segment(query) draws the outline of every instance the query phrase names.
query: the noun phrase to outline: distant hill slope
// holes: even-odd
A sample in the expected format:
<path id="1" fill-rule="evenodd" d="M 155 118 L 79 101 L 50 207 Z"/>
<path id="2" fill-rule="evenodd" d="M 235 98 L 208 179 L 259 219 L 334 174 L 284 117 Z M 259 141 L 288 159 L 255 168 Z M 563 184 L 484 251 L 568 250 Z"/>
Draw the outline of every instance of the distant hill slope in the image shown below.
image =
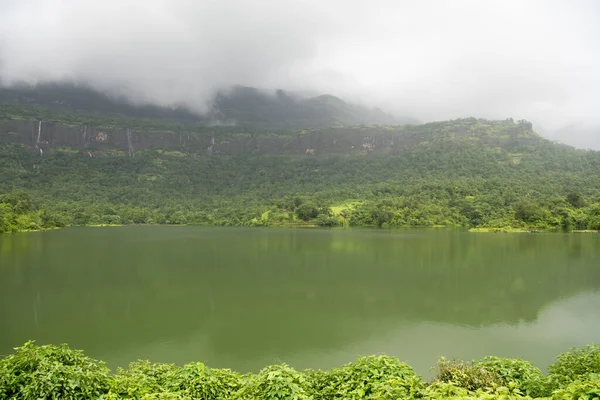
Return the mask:
<path id="1" fill-rule="evenodd" d="M 538 135 L 528 121 L 467 118 L 416 125 L 374 124 L 388 120 L 385 114 L 349 104 L 333 96 L 299 97 L 280 91 L 271 95 L 252 88 L 237 87 L 217 94 L 210 112 L 200 117 L 186 109 L 131 105 L 123 99 L 113 99 L 85 88 L 41 87 L 2 90 L 0 96 L 0 232 L 50 228 L 58 226 L 133 223 L 220 225 L 302 225 L 394 227 L 421 226 L 456 226 L 500 229 L 600 230 L 600 152 L 581 150 L 551 142 Z"/>
<path id="2" fill-rule="evenodd" d="M 199 114 L 182 105 L 171 107 L 161 107 L 149 104 L 141 105 L 134 105 L 125 98 L 112 97 L 84 85 L 58 84 L 43 84 L 34 86 L 19 86 L 7 88 L 0 88 L 0 102 L 3 103 L 50 108 L 58 111 L 91 113 L 99 115 L 168 120 L 180 123 L 189 123 L 210 124 L 221 123 L 264 128 L 308 128 L 328 126 L 360 124 L 391 124 L 396 122 L 393 117 L 379 110 L 351 104 L 331 95 L 323 95 L 315 97 L 303 97 L 289 94 L 280 89 L 273 93 L 249 87 L 237 86 L 218 92 L 214 97 L 209 111 L 205 114 Z"/>
<path id="3" fill-rule="evenodd" d="M 600 152 L 580 150 L 548 141 L 534 132 L 530 122 L 509 119 L 498 121 L 470 118 L 416 125 L 365 125 L 289 128 L 274 123 L 264 128 L 258 125 L 212 126 L 196 121 L 166 117 L 134 117 L 105 113 L 76 112 L 67 108 L 34 106 L 14 101 L 0 105 L 0 232 L 70 225 L 150 223 L 216 225 L 298 225 L 398 227 L 413 226 L 459 226 L 512 229 L 600 230 Z M 328 96 L 298 100 L 279 93 L 276 100 L 264 98 L 249 89 L 246 96 L 228 93 L 217 99 L 223 118 L 233 117 L 247 120 L 261 114 L 260 121 L 292 121 L 299 103 L 308 109 L 323 102 L 343 116 L 347 104 Z M 293 107 L 277 106 L 292 101 Z"/>
<path id="4" fill-rule="evenodd" d="M 238 86 L 226 92 L 218 93 L 214 102 L 212 115 L 215 119 L 237 121 L 243 124 L 265 127 L 294 128 L 306 128 L 361 124 L 369 125 L 378 124 L 392 124 L 397 122 L 393 117 L 377 109 L 372 109 L 347 103 L 335 96 L 327 95 L 305 98 L 290 95 L 282 90 L 277 90 L 274 96 L 253 88 Z"/>
<path id="5" fill-rule="evenodd" d="M 223 154 L 285 154 L 308 155 L 343 154 L 364 156 L 395 155 L 448 142 L 458 146 L 468 142 L 517 153 L 527 146 L 536 146 L 548 141 L 533 131 L 531 123 L 509 119 L 498 121 L 470 118 L 416 125 L 358 125 L 317 127 L 302 129 L 287 129 L 272 125 L 262 128 L 258 126 L 212 126 L 197 122 L 183 123 L 163 118 L 143 119 L 127 118 L 120 116 L 98 115 L 11 104 L 0 104 L 0 141 L 7 143 L 20 143 L 27 149 L 42 153 L 67 148 L 100 155 L 110 150 L 133 156 L 138 152 L 151 149 L 174 150 L 192 153 Z M 329 97 L 320 101 L 338 102 Z M 242 107 L 233 107 L 237 112 Z"/>
<path id="6" fill-rule="evenodd" d="M 548 135 L 551 139 L 585 149 L 593 149 L 600 150 L 600 125 L 572 124 L 555 131 L 552 135 Z"/>

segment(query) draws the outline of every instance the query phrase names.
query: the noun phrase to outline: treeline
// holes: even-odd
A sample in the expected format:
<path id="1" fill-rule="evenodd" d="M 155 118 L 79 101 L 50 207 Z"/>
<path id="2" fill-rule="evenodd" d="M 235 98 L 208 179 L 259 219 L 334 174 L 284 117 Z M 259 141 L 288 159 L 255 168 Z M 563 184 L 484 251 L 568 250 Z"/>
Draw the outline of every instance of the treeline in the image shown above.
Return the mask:
<path id="1" fill-rule="evenodd" d="M 103 363 L 85 356 L 82 351 L 70 349 L 67 345 L 55 346 L 37 346 L 30 341 L 0 361 L 0 397 L 25 400 L 45 398 L 62 399 L 182 399 L 273 399 L 278 400 L 383 399 L 529 399 L 533 398 L 562 399 L 595 399 L 599 397 L 600 379 L 600 348 L 594 345 L 560 354 L 547 375 L 526 360 L 489 357 L 471 362 L 441 359 L 435 369 L 436 375 L 432 381 L 425 381 L 408 365 L 388 356 L 375 356 L 360 358 L 356 362 L 326 371 L 318 370 L 297 371 L 285 364 L 269 366 L 256 373 L 241 374 L 227 369 L 212 369 L 199 362 L 188 364 L 182 367 L 145 361 L 134 362 L 126 369 L 119 369 L 112 375 Z"/>
<path id="2" fill-rule="evenodd" d="M 34 209 L 30 196 L 25 192 L 20 190 L 11 193 L 0 195 L 0 233 L 41 230 L 64 227 L 71 221 L 68 217 L 43 209 Z"/>
<path id="3" fill-rule="evenodd" d="M 600 152 L 583 151 L 547 142 L 521 148 L 519 153 L 491 147 L 476 141 L 449 140 L 422 144 L 408 152 L 385 156 L 329 155 L 321 156 L 245 155 L 231 156 L 151 150 L 138 153 L 132 158 L 104 152 L 91 157 L 86 152 L 56 151 L 45 153 L 43 157 L 15 145 L 0 144 L 0 179 L 1 229 L 5 231 L 48 228 L 58 226 L 106 224 L 180 224 L 234 226 L 260 226 L 310 224 L 328 226 L 411 227 L 446 226 L 564 230 L 600 230 Z"/>

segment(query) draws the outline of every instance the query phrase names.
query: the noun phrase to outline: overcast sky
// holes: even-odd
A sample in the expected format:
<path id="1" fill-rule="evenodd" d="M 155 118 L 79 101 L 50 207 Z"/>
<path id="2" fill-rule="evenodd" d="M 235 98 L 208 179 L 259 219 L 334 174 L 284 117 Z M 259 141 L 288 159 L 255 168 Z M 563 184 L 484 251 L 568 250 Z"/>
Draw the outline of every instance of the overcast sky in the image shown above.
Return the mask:
<path id="1" fill-rule="evenodd" d="M 0 0 L 0 76 L 3 83 L 62 79 L 87 81 L 99 88 L 124 92 L 133 97 L 169 105 L 181 101 L 201 111 L 215 89 L 233 84 L 331 93 L 394 113 L 412 116 L 424 121 L 473 116 L 478 117 L 528 119 L 549 132 L 569 124 L 600 125 L 600 0 L 355 0 Z M 587 134 L 585 140 L 600 146 L 600 130 L 596 139 Z"/>

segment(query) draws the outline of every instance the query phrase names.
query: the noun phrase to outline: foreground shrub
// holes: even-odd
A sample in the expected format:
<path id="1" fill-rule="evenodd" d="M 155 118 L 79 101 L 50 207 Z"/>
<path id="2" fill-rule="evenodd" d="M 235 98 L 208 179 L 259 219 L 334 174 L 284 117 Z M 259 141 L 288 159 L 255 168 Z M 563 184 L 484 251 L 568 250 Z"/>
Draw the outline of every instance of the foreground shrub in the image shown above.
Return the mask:
<path id="1" fill-rule="evenodd" d="M 198 362 L 187 364 L 177 372 L 174 383 L 177 390 L 181 391 L 193 398 L 207 400 L 226 399 L 231 397 L 241 388 L 242 382 L 242 376 L 238 373 L 232 371 L 228 369 L 215 369 L 207 368 L 203 363 Z"/>
<path id="2" fill-rule="evenodd" d="M 487 390 L 479 389 L 475 392 L 469 391 L 464 388 L 458 387 L 452 384 L 439 381 L 435 381 L 424 390 L 422 399 L 433 400 L 449 399 L 464 400 L 506 400 L 529 399 L 533 397 L 525 396 L 519 391 L 514 384 L 509 385 L 508 387 L 502 386 L 492 388 Z"/>
<path id="3" fill-rule="evenodd" d="M 128 369 L 119 368 L 112 379 L 110 392 L 113 398 L 125 398 L 138 399 L 147 397 L 150 398 L 161 398 L 159 397 L 151 397 L 166 393 L 177 392 L 175 379 L 178 369 L 174 364 L 151 363 L 150 361 L 140 360 L 129 365 Z"/>
<path id="4" fill-rule="evenodd" d="M 501 387 L 508 388 L 511 392 L 524 394 L 534 397 L 542 397 L 550 395 L 551 389 L 548 380 L 537 367 L 526 361 L 515 359 L 492 357 L 487 357 L 482 360 L 474 361 L 470 363 L 459 360 L 448 361 L 443 357 L 438 363 L 436 379 L 441 382 L 449 383 L 472 392 L 480 390 L 486 392 L 494 391 Z"/>
<path id="5" fill-rule="evenodd" d="M 66 344 L 55 346 L 50 345 L 36 346 L 32 340 L 23 346 L 15 349 L 15 352 L 0 361 L 0 399 L 21 399 L 25 400 L 36 399 L 96 399 L 108 392 L 109 388 L 109 371 L 102 362 L 84 356 L 82 351 L 70 349 Z"/>
<path id="6" fill-rule="evenodd" d="M 557 361 L 549 367 L 549 371 L 550 379 L 556 388 L 563 388 L 572 382 L 583 379 L 592 374 L 600 374 L 600 347 L 597 345 L 589 345 L 584 348 L 578 349 L 572 349 L 557 356 Z"/>
<path id="7" fill-rule="evenodd" d="M 543 397 L 551 395 L 551 389 L 548 379 L 542 374 L 541 370 L 529 362 L 520 359 L 502 358 L 489 356 L 491 357 L 486 357 L 482 360 L 474 362 L 473 365 L 477 368 L 483 369 L 491 374 L 495 382 L 499 383 L 503 386 L 511 388 L 512 387 L 525 394 L 532 397 Z"/>
<path id="8" fill-rule="evenodd" d="M 288 399 L 292 400 L 312 400 L 310 384 L 307 381 L 305 375 L 284 364 L 271 366 L 265 368 L 255 375 L 250 374 L 244 378 L 241 388 L 232 398 L 236 399 L 245 400 L 263 399 L 278 400 Z"/>
<path id="9" fill-rule="evenodd" d="M 438 399 L 459 398 L 463 398 L 469 396 L 469 390 L 462 387 L 457 386 L 453 384 L 438 380 L 431 383 L 423 392 L 423 398 L 430 399 Z"/>
<path id="10" fill-rule="evenodd" d="M 596 373 L 600 365 L 600 349 L 595 345 L 561 354 L 550 368 L 550 377 L 545 377 L 539 369 L 526 361 L 493 357 L 471 362 L 441 359 L 438 365 L 436 379 L 428 385 L 409 366 L 395 358 L 375 356 L 361 358 L 355 362 L 327 371 L 297 371 L 286 365 L 267 366 L 257 374 L 242 375 L 227 369 L 212 369 L 199 362 L 179 367 L 175 365 L 137 361 L 111 375 L 103 363 L 84 356 L 81 351 L 72 350 L 66 346 L 37 346 L 30 341 L 0 361 L 0 399 L 87 399 L 110 400 L 134 399 L 138 400 L 254 400 L 332 400 L 459 399 L 504 400 L 541 398 L 562 400 L 573 399 L 600 399 L 600 374 Z"/>
<path id="11" fill-rule="evenodd" d="M 440 382 L 451 384 L 469 391 L 475 391 L 479 389 L 485 389 L 504 385 L 504 381 L 500 379 L 489 371 L 484 368 L 479 368 L 471 363 L 460 360 L 448 360 L 442 357 L 438 362 L 436 373 L 436 380 Z"/>
<path id="12" fill-rule="evenodd" d="M 596 374 L 590 374 L 592 375 L 587 375 L 585 379 L 573 381 L 565 388 L 556 390 L 553 394 L 552 399 L 560 400 L 583 399 L 587 400 L 600 399 L 600 375 Z"/>
<path id="13" fill-rule="evenodd" d="M 140 397 L 123 395 L 119 395 L 110 391 L 109 393 L 101 398 L 101 400 L 159 400 L 196 400 L 191 398 L 184 393 L 172 392 L 167 392 L 153 393 L 145 394 Z"/>
<path id="14" fill-rule="evenodd" d="M 312 379 L 315 399 L 359 399 L 368 398 L 391 399 L 411 397 L 418 395 L 425 387 L 421 379 L 411 367 L 395 358 L 382 356 L 361 357 L 357 362 L 348 364 L 343 367 L 313 374 Z"/>
<path id="15" fill-rule="evenodd" d="M 224 369 L 210 369 L 200 362 L 188 364 L 181 368 L 171 364 L 152 363 L 148 361 L 138 361 L 130 364 L 128 369 L 118 369 L 112 381 L 110 393 L 106 400 L 123 398 L 132 399 L 198 399 L 209 400 L 225 398 L 229 398 L 240 389 L 242 378 L 240 374 Z"/>

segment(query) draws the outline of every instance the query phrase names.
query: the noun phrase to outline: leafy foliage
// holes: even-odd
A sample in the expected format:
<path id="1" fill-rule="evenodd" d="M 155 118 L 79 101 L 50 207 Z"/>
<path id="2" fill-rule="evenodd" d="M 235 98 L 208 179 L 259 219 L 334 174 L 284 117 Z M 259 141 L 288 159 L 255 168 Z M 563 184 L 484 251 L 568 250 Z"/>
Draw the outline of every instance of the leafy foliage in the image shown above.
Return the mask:
<path id="1" fill-rule="evenodd" d="M 31 198 L 24 190 L 17 190 L 11 193 L 0 195 L 0 233 L 8 232 L 29 231 L 66 226 L 66 219 L 62 216 L 48 211 L 44 209 L 40 210 L 34 210 L 31 204 Z"/>
<path id="2" fill-rule="evenodd" d="M 600 230 L 600 152 L 552 151 L 540 147 L 522 156 L 520 164 L 512 165 L 508 154 L 490 152 L 478 146 L 438 143 L 410 153 L 387 157 L 331 156 L 314 157 L 267 155 L 212 156 L 191 153 L 176 155 L 158 151 L 141 152 L 134 158 L 105 154 L 92 157 L 62 152 L 49 152 L 42 158 L 16 146 L 0 145 L 0 193 L 5 193 L 0 202 L 0 229 L 4 231 L 43 229 L 55 226 L 143 223 L 242 226 L 298 224 L 308 221 L 325 226 L 342 225 L 380 227 L 451 226 L 561 230 Z M 29 211 L 19 210 L 3 198 L 24 192 L 30 199 Z"/>
<path id="3" fill-rule="evenodd" d="M 314 381 L 315 399 L 346 399 L 410 397 L 419 393 L 424 387 L 422 380 L 415 373 L 411 367 L 395 358 L 383 356 L 363 357 L 353 363 L 325 372 L 316 373 Z"/>
<path id="4" fill-rule="evenodd" d="M 441 382 L 450 383 L 470 391 L 492 391 L 499 387 L 507 387 L 532 397 L 544 397 L 550 395 L 551 388 L 548 380 L 537 367 L 524 360 L 503 358 L 490 356 L 483 359 L 469 363 L 459 360 L 449 361 L 443 358 L 438 362 L 437 373 L 437 380 Z"/>
<path id="5" fill-rule="evenodd" d="M 558 356 L 556 362 L 549 367 L 550 378 L 554 385 L 561 387 L 580 379 L 586 379 L 587 376 L 594 374 L 600 374 L 600 346 L 596 345 L 588 345 L 587 347 L 578 349 L 578 348 L 573 349 Z"/>
<path id="6" fill-rule="evenodd" d="M 460 360 L 453 360 L 449 361 L 444 358 L 439 360 L 437 368 L 436 379 L 440 382 L 448 383 L 467 390 L 468 391 L 475 391 L 479 389 L 486 389 L 503 385 L 505 382 L 497 375 L 485 368 L 480 368 L 470 363 Z"/>
<path id="7" fill-rule="evenodd" d="M 176 390 L 184 392 L 192 398 L 208 400 L 214 400 L 224 398 L 230 398 L 240 390 L 243 382 L 241 375 L 228 369 L 214 369 L 208 368 L 202 363 L 198 362 L 188 364 L 181 368 L 174 379 Z"/>
<path id="8" fill-rule="evenodd" d="M 319 210 L 313 204 L 309 203 L 305 203 L 296 208 L 295 212 L 298 217 L 302 220 L 304 221 L 308 221 L 315 218 L 319 215 Z"/>
<path id="9" fill-rule="evenodd" d="M 257 374 L 246 377 L 242 387 L 233 398 L 242 400 L 263 399 L 273 399 L 281 400 L 285 399 L 306 400 L 310 400 L 313 398 L 310 394 L 310 384 L 303 374 L 286 365 L 277 365 L 266 367 Z"/>
<path id="10" fill-rule="evenodd" d="M 142 398 L 147 395 L 153 395 L 174 392 L 174 387 L 173 382 L 178 371 L 177 367 L 171 364 L 166 364 L 152 363 L 148 361 L 141 360 L 130 364 L 128 369 L 119 368 L 111 381 L 110 395 L 119 398 Z"/>
<path id="11" fill-rule="evenodd" d="M 584 378 L 577 379 L 564 388 L 559 389 L 554 392 L 552 398 L 556 400 L 587 399 L 585 400 L 600 399 L 600 375 L 596 374 L 591 374 Z"/>
<path id="12" fill-rule="evenodd" d="M 43 398 L 86 399 L 95 399 L 108 392 L 110 380 L 109 371 L 103 363 L 84 356 L 82 351 L 70 349 L 67 345 L 53 346 L 36 346 L 32 341 L 25 343 L 22 347 L 16 348 L 16 352 L 0 360 L 0 398 L 30 400 Z"/>
<path id="13" fill-rule="evenodd" d="M 500 383 L 500 386 L 504 386 L 508 387 L 512 385 L 521 392 L 533 397 L 543 397 L 550 394 L 550 388 L 548 380 L 544 376 L 539 368 L 526 361 L 518 359 L 512 359 L 489 356 L 479 361 L 473 363 L 474 367 L 486 371 L 493 376 L 494 380 Z"/>
<path id="14" fill-rule="evenodd" d="M 85 357 L 81 351 L 70 349 L 67 345 L 55 346 L 37 346 L 32 342 L 28 342 L 14 353 L 0 360 L 0 398 L 23 399 L 96 399 L 109 400 L 132 399 L 154 400 L 231 399 L 245 400 L 254 399 L 318 400 L 323 399 L 504 399 L 547 398 L 560 399 L 600 399 L 600 375 L 594 373 L 597 345 L 561 354 L 551 370 L 550 378 L 563 374 L 569 378 L 563 381 L 553 380 L 555 386 L 552 392 L 546 384 L 546 378 L 538 369 L 526 361 L 491 357 L 469 363 L 441 360 L 438 366 L 436 379 L 428 384 L 406 364 L 395 358 L 380 356 L 365 357 L 344 366 L 326 371 L 309 370 L 300 372 L 284 364 L 268 366 L 256 374 L 241 375 L 226 369 L 211 369 L 200 363 L 191 363 L 181 367 L 144 361 L 135 362 L 111 375 L 103 363 Z"/>

